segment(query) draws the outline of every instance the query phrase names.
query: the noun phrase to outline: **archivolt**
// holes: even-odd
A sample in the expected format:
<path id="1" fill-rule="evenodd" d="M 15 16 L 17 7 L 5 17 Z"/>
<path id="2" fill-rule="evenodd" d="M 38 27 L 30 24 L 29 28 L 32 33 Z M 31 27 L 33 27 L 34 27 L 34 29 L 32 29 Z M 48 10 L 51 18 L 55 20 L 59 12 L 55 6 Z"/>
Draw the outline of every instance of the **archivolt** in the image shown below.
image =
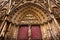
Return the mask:
<path id="1" fill-rule="evenodd" d="M 18 7 L 18 9 L 17 9 L 18 11 L 16 13 L 12 12 L 14 14 L 11 19 L 11 20 L 13 23 L 20 24 L 21 21 L 23 19 L 23 17 L 26 17 L 24 15 L 29 14 L 31 12 L 32 15 L 34 15 L 35 17 L 37 17 L 38 20 L 41 23 L 47 22 L 47 20 L 51 17 L 48 15 L 47 12 L 44 11 L 42 8 L 39 8 L 39 6 L 31 4 L 28 3 L 28 4 Z M 29 12 L 29 13 L 26 12 Z M 19 9 L 19 10 L 18 9 Z"/>

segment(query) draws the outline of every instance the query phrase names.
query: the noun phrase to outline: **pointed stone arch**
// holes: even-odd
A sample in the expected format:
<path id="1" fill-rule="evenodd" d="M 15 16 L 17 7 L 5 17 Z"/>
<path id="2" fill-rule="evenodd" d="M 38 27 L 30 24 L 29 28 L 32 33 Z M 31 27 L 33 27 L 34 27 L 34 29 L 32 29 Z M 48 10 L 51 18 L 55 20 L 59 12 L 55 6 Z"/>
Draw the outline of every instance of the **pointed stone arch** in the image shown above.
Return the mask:
<path id="1" fill-rule="evenodd" d="M 21 16 L 23 16 L 28 13 L 27 12 L 31 13 L 30 12 L 37 17 L 41 25 L 42 24 L 45 22 L 47 22 L 48 19 L 50 19 L 50 16 L 49 16 L 47 11 L 42 8 L 42 7 L 32 3 L 27 3 L 23 5 L 22 5 L 17 8 L 15 8 L 17 9 L 10 13 L 12 16 L 9 17 L 12 17 L 11 20 L 13 23 L 20 24 L 21 20 L 23 17 Z"/>

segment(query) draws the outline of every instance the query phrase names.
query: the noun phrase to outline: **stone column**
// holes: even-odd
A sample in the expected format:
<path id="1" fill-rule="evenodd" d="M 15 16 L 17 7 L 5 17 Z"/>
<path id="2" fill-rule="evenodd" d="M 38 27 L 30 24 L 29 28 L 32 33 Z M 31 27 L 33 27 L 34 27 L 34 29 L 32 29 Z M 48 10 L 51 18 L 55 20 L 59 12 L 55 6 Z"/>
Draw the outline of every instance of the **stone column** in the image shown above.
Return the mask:
<path id="1" fill-rule="evenodd" d="M 9 30 L 8 30 L 11 25 L 10 23 L 7 29 L 7 31 L 5 35 L 5 40 L 7 40 L 7 38 L 9 34 Z"/>
<path id="2" fill-rule="evenodd" d="M 57 21 L 54 16 L 55 15 L 50 15 L 52 19 L 53 19 L 59 30 L 60 30 L 60 27 Z"/>
<path id="3" fill-rule="evenodd" d="M 50 38 L 48 39 L 53 40 L 54 40 L 54 35 L 52 31 L 52 27 L 50 23 L 48 21 L 48 28 L 49 26 L 48 30 L 50 34 Z"/>
<path id="4" fill-rule="evenodd" d="M 54 39 L 58 40 L 57 33 L 58 35 L 59 29 L 58 30 L 57 26 L 53 20 L 51 24 L 52 28 L 52 31 L 54 35 Z"/>
<path id="5" fill-rule="evenodd" d="M 6 36 L 6 40 L 11 40 L 11 36 L 10 38 L 11 34 L 10 36 L 11 32 L 10 29 L 11 31 L 11 22 L 10 24 L 7 31 Z"/>
<path id="6" fill-rule="evenodd" d="M 1 35 L 4 37 L 6 29 L 7 21 L 4 25 L 3 29 L 2 30 Z"/>
<path id="7" fill-rule="evenodd" d="M 13 39 L 16 40 L 17 40 L 18 32 L 19 26 L 14 25 L 13 34 Z"/>
<path id="8" fill-rule="evenodd" d="M 5 22 L 6 21 L 3 21 L 0 27 L 0 33 L 1 33 L 3 26 Z M 0 36 L 1 36 L 1 35 L 0 34 Z"/>
<path id="9" fill-rule="evenodd" d="M 29 24 L 28 31 L 28 38 L 29 36 L 28 40 L 31 40 L 31 26 Z"/>
<path id="10" fill-rule="evenodd" d="M 44 25 L 39 25 L 41 26 L 42 38 L 44 40 L 48 40 L 48 35 L 47 28 L 47 24 L 42 24 Z"/>

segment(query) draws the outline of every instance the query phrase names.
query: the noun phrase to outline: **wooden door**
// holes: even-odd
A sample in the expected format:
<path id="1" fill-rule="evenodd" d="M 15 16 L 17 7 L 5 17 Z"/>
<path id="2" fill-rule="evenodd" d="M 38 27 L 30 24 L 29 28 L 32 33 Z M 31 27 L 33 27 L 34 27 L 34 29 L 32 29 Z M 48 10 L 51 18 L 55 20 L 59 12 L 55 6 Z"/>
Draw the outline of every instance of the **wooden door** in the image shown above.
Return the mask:
<path id="1" fill-rule="evenodd" d="M 34 40 L 42 40 L 42 35 L 41 31 L 40 26 L 36 25 L 32 25 L 31 28 L 31 39 Z"/>
<path id="2" fill-rule="evenodd" d="M 20 26 L 19 30 L 18 31 L 18 36 L 17 40 L 28 40 L 28 26 Z"/>

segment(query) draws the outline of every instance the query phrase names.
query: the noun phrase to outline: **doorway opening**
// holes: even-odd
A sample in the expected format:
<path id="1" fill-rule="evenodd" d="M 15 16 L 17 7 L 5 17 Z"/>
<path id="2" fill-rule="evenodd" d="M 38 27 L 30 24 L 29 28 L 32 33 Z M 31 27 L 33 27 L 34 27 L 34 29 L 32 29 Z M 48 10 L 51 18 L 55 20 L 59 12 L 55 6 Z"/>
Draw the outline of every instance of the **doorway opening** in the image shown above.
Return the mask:
<path id="1" fill-rule="evenodd" d="M 27 25 L 22 25 L 19 27 L 17 40 L 42 40 L 42 34 L 41 30 L 40 25 L 29 25 L 31 26 Z"/>

